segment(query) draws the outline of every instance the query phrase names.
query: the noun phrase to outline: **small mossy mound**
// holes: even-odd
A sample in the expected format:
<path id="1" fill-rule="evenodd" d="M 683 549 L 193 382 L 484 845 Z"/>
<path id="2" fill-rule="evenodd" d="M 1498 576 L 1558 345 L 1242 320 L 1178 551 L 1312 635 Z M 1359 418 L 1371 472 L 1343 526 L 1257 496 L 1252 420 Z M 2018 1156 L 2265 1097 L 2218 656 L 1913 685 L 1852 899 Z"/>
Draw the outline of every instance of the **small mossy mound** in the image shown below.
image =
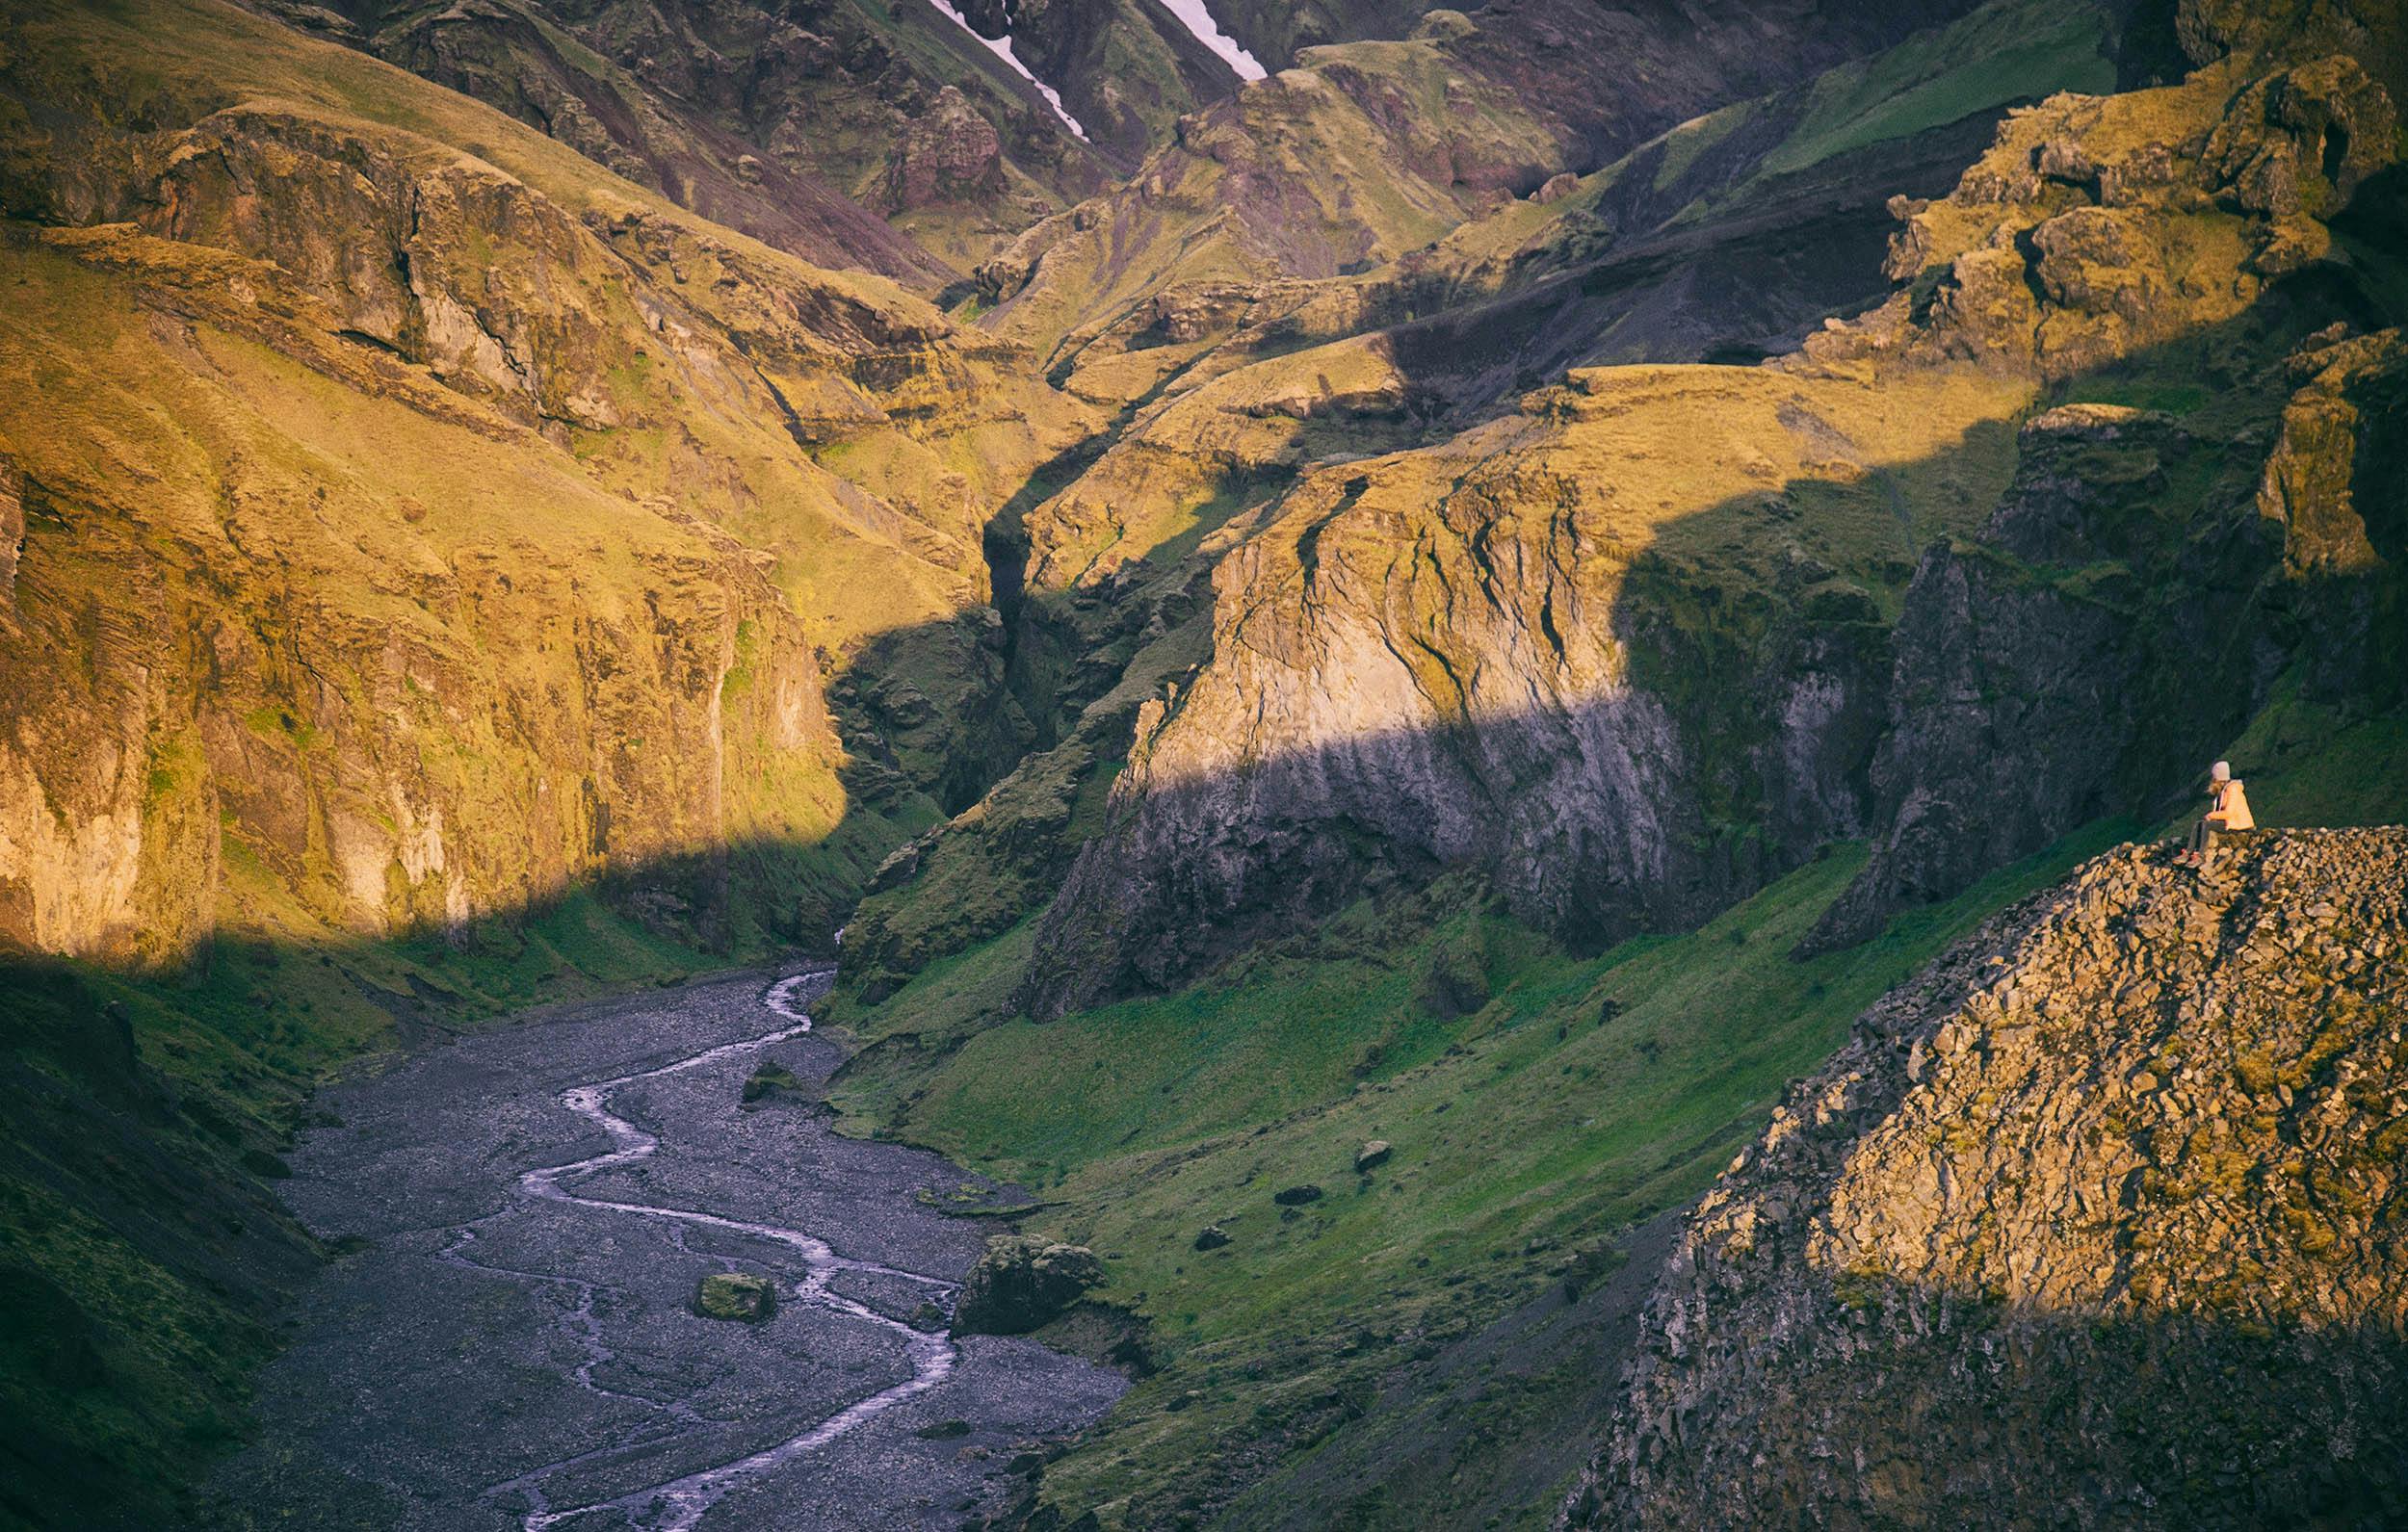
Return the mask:
<path id="1" fill-rule="evenodd" d="M 746 1080 L 742 1088 L 742 1103 L 748 1107 L 782 1099 L 799 1099 L 805 1094 L 803 1083 L 784 1065 L 774 1061 L 763 1061 Z"/>
<path id="2" fill-rule="evenodd" d="M 1567 1300 L 1575 1302 L 1629 1262 L 1629 1254 L 1610 1238 L 1584 1242 L 1575 1250 L 1562 1277 Z"/>
<path id="3" fill-rule="evenodd" d="M 699 1315 L 714 1319 L 755 1323 L 767 1320 L 776 1311 L 775 1286 L 766 1278 L 745 1273 L 717 1273 L 704 1277 L 698 1284 L 694 1307 Z"/>
<path id="4" fill-rule="evenodd" d="M 1058 1316 L 1087 1290 L 1103 1284 L 1105 1272 L 1094 1252 L 1082 1246 L 1049 1243 L 1010 1234 L 993 1240 L 966 1280 L 956 1311 L 955 1329 L 962 1333 L 1005 1335 L 1026 1334 Z"/>

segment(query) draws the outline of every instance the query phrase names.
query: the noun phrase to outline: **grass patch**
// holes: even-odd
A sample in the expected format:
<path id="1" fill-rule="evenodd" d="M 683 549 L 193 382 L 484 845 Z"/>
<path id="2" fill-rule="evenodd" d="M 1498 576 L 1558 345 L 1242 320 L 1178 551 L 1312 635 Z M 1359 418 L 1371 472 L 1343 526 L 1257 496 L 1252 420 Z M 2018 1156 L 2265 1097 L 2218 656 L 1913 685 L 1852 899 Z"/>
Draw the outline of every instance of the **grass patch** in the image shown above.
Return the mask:
<path id="1" fill-rule="evenodd" d="M 1047 1470 L 1045 1493 L 1069 1516 L 1095 1509 L 1107 1526 L 1221 1515 L 1253 1524 L 1223 1503 L 1245 1489 L 1230 1463 L 1277 1464 L 1247 1499 L 1258 1511 L 1281 1477 L 1339 1430 L 1316 1400 L 1363 1387 L 1422 1346 L 1467 1333 L 1557 1280 L 1579 1246 L 1701 1191 L 1748 1137 L 1789 1080 L 1816 1067 L 1845 1037 L 1850 1019 L 1984 917 L 2112 843 L 2124 827 L 2098 825 L 1946 903 L 1901 916 L 1872 943 L 1801 964 L 1788 953 L 1858 870 L 1862 846 L 1836 848 L 1693 933 L 1645 937 L 1588 959 L 1491 911 L 1479 889 L 1462 880 L 1383 906 L 1361 902 L 1318 929 L 1256 951 L 1201 984 L 1038 1025 L 1003 1015 L 1027 929 L 935 966 L 854 1024 L 874 1047 L 838 1078 L 837 1097 L 856 1130 L 868 1123 L 1040 1189 L 1047 1235 L 1090 1244 L 1124 1301 L 1150 1325 L 1149 1346 L 1163 1371 L 1139 1384 L 1105 1429 Z M 1385 1496 L 1364 1525 L 1426 1525 L 1439 1509 L 1409 1494 Z M 1505 1524 L 1543 1524 L 1557 1485 L 1521 1486 L 1522 1512 Z M 1501 1431 L 1575 1428 L 1575 1422 L 1515 1416 L 1505 1397 L 1493 1401 Z M 1357 1176 L 1351 1158 L 1364 1141 L 1394 1146 L 1374 1172 Z M 1294 1208 L 1273 1194 L 1305 1182 L 1324 1188 L 1322 1198 Z M 1194 1238 L 1207 1223 L 1230 1234 L 1230 1243 L 1200 1253 Z"/>

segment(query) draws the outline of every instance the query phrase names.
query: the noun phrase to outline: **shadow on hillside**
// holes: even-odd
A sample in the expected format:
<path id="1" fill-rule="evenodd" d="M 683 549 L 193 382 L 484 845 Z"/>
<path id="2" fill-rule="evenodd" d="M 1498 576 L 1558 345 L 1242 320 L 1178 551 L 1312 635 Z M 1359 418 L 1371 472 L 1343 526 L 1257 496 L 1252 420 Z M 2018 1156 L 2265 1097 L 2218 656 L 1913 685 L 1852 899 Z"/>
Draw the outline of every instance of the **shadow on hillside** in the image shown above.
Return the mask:
<path id="1" fill-rule="evenodd" d="M 1606 628 L 1628 665 L 1628 689 L 1503 705 L 1498 678 L 1460 674 L 1441 652 L 1390 658 L 1444 726 L 1363 734 L 1299 750 L 1257 750 L 1244 731 L 1218 745 L 1235 769 L 1203 781 L 1148 776 L 1123 781 L 1107 828 L 1087 841 L 1041 928 L 1023 1003 L 1039 1016 L 1177 986 L 1247 945 L 1314 922 L 1369 890 L 1418 886 L 1450 867 L 1483 867 L 1516 915 L 1582 950 L 1699 922 L 1843 839 L 1871 836 L 1876 855 L 1832 941 L 1861 940 L 1898 908 L 1946 898 L 2092 819 L 2170 815 L 2207 761 L 2239 736 L 2281 682 L 2346 713 L 2383 713 L 2408 694 L 2408 666 L 2382 637 L 2402 609 L 2399 510 L 2361 495 L 2382 569 L 2284 568 L 2283 532 L 2267 531 L 2255 500 L 2290 379 L 2280 359 L 2337 317 L 2367 327 L 2387 318 L 2348 278 L 2310 273 L 2275 288 L 2247 314 L 2055 387 L 2039 402 L 2125 402 L 2166 411 L 2104 436 L 2080 428 L 2018 444 L 2007 422 L 1979 427 L 1950 450 L 1914 462 L 1879 463 L 1803 409 L 1793 428 L 1824 435 L 1838 467 L 1669 521 L 1628 561 Z M 1269 523 L 1256 537 L 1296 540 L 1297 579 L 1325 585 L 1311 630 L 1352 633 L 1424 599 L 1398 583 L 1414 561 L 1317 573 L 1316 541 L 1326 519 Z M 1918 492 L 1993 481 L 2033 451 L 2031 481 L 2005 497 L 1982 537 L 1940 538 L 1908 516 Z M 2397 473 L 2408 402 L 2376 390 L 2361 401 L 2370 426 L 2354 473 L 2378 491 Z M 1250 637 L 1273 685 L 1312 691 L 1317 637 L 1274 626 Z M 1537 603 L 1545 576 L 1485 585 L 1475 603 Z M 1531 552 L 1466 545 L 1463 562 L 1483 569 Z M 1563 644 L 1544 611 L 1518 615 L 1525 636 Z"/>
<path id="2" fill-rule="evenodd" d="M 2001 866 L 2106 813 L 2162 810 L 2208 753 L 2238 734 L 2283 670 L 2303 658 L 2318 694 L 2376 707 L 2399 698 L 2399 497 L 2372 524 L 2392 573 L 2275 584 L 2288 606 L 2260 605 L 2260 582 L 2281 551 L 2256 536 L 2253 493 L 2279 388 L 2238 440 L 2192 439 L 2149 492 L 2196 495 L 2218 532 L 2202 539 L 2186 521 L 2063 568 L 1983 551 L 1923 550 L 1910 524 L 1864 539 L 1845 565 L 1770 556 L 1848 495 L 1856 511 L 1905 475 L 1972 474 L 1997 441 L 1841 480 L 1800 480 L 1686 516 L 1633 558 L 1607 627 L 1630 661 L 1632 691 L 1251 762 L 1228 780 L 1162 786 L 1125 801 L 1083 850 L 1045 926 L 1027 997 L 1043 1011 L 1181 982 L 1261 935 L 1311 922 L 1367 892 L 1415 887 L 1453 866 L 1487 864 L 1517 911 L 1580 946 L 1694 923 L 1848 835 L 1884 836 L 1913 780 L 1883 778 L 1879 745 L 1929 700 L 1909 694 L 1890 604 L 1916 604 L 1940 571 L 1987 581 L 2013 634 L 2056 623 L 2063 641 L 2020 671 L 1976 650 L 1951 677 L 1977 697 L 2027 696 L 2029 710 L 1976 717 L 1967 813 L 1996 810 L 2002 783 L 2028 787 L 1963 868 Z M 10 1441 L 9 1509 L 28 1519 L 155 1525 L 184 1464 L 239 1429 L 242 1365 L 270 1349 L 273 1302 L 316 1254 L 265 1190 L 320 1070 L 389 1035 L 424 1042 L 495 1011 L 781 954 L 822 952 L 894 843 L 999 772 L 991 754 L 967 777 L 915 766 L 884 734 L 894 717 L 863 709 L 845 724 L 855 791 L 843 823 L 819 843 L 745 842 L 629 864 L 526 904 L 440 929 L 297 945 L 227 932 L 173 972 L 134 974 L 48 960 L 13 961 L 0 977 L 8 1250 L 0 1396 L 24 1428 Z M 2225 386 L 2337 316 L 2367 325 L 2394 318 L 2346 278 L 2307 273 L 2240 319 L 2055 391 L 2185 405 L 2179 378 Z M 2395 489 L 2408 414 L 2394 398 L 2359 469 Z M 995 852 L 1033 865 L 1064 856 L 1060 821 Z M 137 1313 L 193 1340 L 176 1361 L 108 1316 Z M 1014 660 L 997 636 L 989 706 L 1010 702 Z M 829 692 L 890 682 L 857 664 Z M 922 635 L 945 645 L 964 641 L 958 621 Z M 1956 890 L 1932 883 L 1892 893 L 1928 898 Z"/>
<path id="3" fill-rule="evenodd" d="M 1781 1504 L 1870 1525 L 2001 1525 L 2048 1510 L 2077 1524 L 2250 1527 L 2397 1525 L 2408 1513 L 2408 1337 L 2377 1318 L 2341 1326 L 2246 1320 L 2211 1311 L 2070 1311 L 1874 1278 L 1813 1282 L 1822 1311 L 1849 1322 L 1801 1330 L 1773 1361 L 1736 1367 L 1748 1381 L 1737 1393 L 1697 1400 L 1694 1424 L 1624 1420 L 1637 1459 L 1604 1466 L 1615 1487 L 1640 1504 L 1709 1503 Z M 1798 1450 L 1804 1431 L 1838 1445 L 1837 1460 Z M 1594 1489 L 1571 1524 L 1601 1525 Z"/>

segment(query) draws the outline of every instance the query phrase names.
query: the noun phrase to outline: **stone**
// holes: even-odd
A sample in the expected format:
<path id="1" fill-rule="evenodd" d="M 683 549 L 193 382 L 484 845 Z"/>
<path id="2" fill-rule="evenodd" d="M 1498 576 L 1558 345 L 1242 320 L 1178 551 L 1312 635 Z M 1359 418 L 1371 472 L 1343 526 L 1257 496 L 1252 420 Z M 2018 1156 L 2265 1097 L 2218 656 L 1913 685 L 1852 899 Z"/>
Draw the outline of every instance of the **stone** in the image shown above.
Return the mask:
<path id="1" fill-rule="evenodd" d="M 753 1274 L 721 1272 L 703 1277 L 698 1285 L 694 1300 L 694 1311 L 706 1318 L 752 1323 L 764 1322 L 774 1314 L 777 1305 L 775 1286 L 770 1280 Z"/>
<path id="2" fill-rule="evenodd" d="M 1003 184 L 1002 143 L 993 125 L 970 104 L 958 88 L 949 84 L 941 88 L 929 111 L 910 122 L 889 163 L 885 194 L 890 211 L 901 212 L 990 195 Z"/>
<path id="3" fill-rule="evenodd" d="M 1200 1252 L 1213 1250 L 1226 1246 L 1232 1242 L 1231 1237 L 1218 1224 L 1207 1225 L 1195 1237 L 1192 1248 Z"/>
<path id="4" fill-rule="evenodd" d="M 1106 1274 L 1099 1259 L 1087 1247 L 1041 1241 L 1019 1235 L 1004 1235 L 992 1240 L 965 1280 L 955 1312 L 955 1329 L 963 1334 L 1018 1335 L 1033 1331 L 1058 1316 L 1086 1292 L 1104 1284 Z"/>
<path id="5" fill-rule="evenodd" d="M 1954 1524 L 1956 1507 L 2039 1503 L 2067 1483 L 2114 1483 L 2153 1526 L 2241 1526 L 2223 1477 L 2242 1460 L 2259 1505 L 2388 1493 L 2388 1467 L 2408 1445 L 2408 1363 L 2391 1337 L 2408 1250 L 2379 1227 L 2398 1189 L 2408 1060 L 2375 997 L 2408 993 L 2408 962 L 2395 956 L 2355 974 L 2281 952 L 2288 935 L 2322 921 L 2390 945 L 2408 934 L 2408 828 L 2266 833 L 2227 852 L 2230 891 L 2206 892 L 2163 860 L 2120 847 L 2001 915 L 1875 1004 L 1843 1051 L 1774 1107 L 1771 1127 L 1701 1201 L 1642 1312 L 1636 1361 L 1571 1528 L 1746 1525 L 1767 1504 L 1801 1526 L 1860 1519 L 1864 1478 L 1820 1461 L 1835 1442 L 1881 1471 L 1884 1524 Z M 1914 1044 L 1952 1031 L 1980 1045 L 1916 1073 Z M 2043 1019 L 2031 1027 L 1986 1026 L 2011 988 Z M 2319 1082 L 2281 1112 L 2284 1075 Z"/>
<path id="6" fill-rule="evenodd" d="M 786 1066 L 772 1060 L 761 1062 L 746 1079 L 741 1090 L 741 1104 L 748 1108 L 778 1098 L 797 1097 L 806 1094 L 802 1082 Z"/>
<path id="7" fill-rule="evenodd" d="M 1291 1207 L 1299 1207 L 1317 1201 L 1323 1196 L 1322 1188 L 1315 1184 L 1305 1183 L 1285 1188 L 1275 1193 L 1272 1200 L 1279 1206 Z"/>
<path id="8" fill-rule="evenodd" d="M 1387 1141 L 1374 1139 L 1364 1143 L 1355 1154 L 1353 1160 L 1354 1170 L 1360 1175 L 1387 1162 L 1392 1155 L 1392 1147 Z"/>

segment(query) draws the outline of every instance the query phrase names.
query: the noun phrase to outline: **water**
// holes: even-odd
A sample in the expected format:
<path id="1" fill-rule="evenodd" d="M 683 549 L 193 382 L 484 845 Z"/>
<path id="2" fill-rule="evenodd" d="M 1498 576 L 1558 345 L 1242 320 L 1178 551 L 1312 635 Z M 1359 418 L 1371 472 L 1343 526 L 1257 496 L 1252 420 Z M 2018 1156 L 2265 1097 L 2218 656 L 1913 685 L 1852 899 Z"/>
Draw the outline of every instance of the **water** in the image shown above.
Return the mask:
<path id="1" fill-rule="evenodd" d="M 811 1032 L 808 1009 L 830 976 L 815 969 L 770 982 L 730 980 L 475 1038 L 328 1096 L 344 1127 L 312 1134 L 297 1155 L 291 1202 L 321 1233 L 373 1241 L 312 1289 L 296 1346 L 263 1377 L 264 1440 L 222 1473 L 217 1487 L 233 1523 L 545 1529 L 941 1526 L 1000 1509 L 1016 1488 L 1000 1469 L 1033 1440 L 1090 1421 L 1123 1387 L 1116 1375 L 1029 1343 L 918 1327 L 948 1311 L 985 1230 L 922 1205 L 923 1189 L 952 1192 L 965 1178 L 935 1155 L 836 1136 L 807 1104 L 738 1107 L 743 1078 L 769 1056 L 812 1081 L 842 1056 Z M 690 1308 L 694 1283 L 713 1270 L 749 1270 L 772 1280 L 782 1304 L 762 1325 L 701 1319 Z M 930 1441 L 917 1431 L 956 1419 L 969 1433 Z"/>

